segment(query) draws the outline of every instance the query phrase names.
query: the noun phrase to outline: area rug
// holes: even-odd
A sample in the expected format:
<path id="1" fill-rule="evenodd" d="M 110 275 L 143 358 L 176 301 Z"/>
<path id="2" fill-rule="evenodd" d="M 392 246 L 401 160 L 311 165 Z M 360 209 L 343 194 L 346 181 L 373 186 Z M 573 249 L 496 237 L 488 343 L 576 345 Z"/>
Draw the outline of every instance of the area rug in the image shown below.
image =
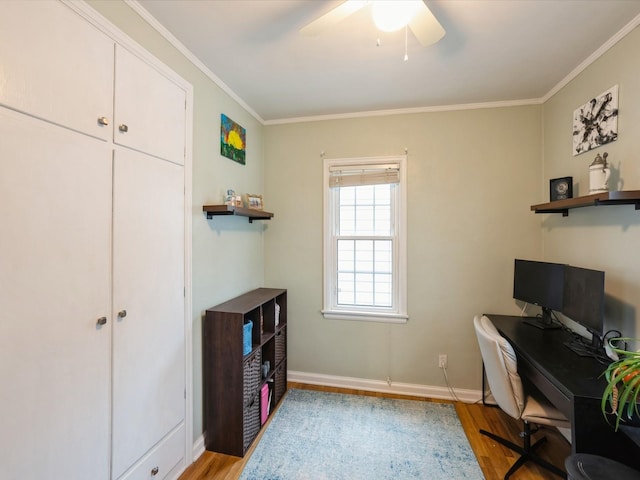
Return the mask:
<path id="1" fill-rule="evenodd" d="M 287 394 L 271 421 L 245 467 L 239 480 L 391 480 L 418 479 L 422 480 L 483 479 L 483 475 L 452 404 L 413 401 L 292 389 Z"/>

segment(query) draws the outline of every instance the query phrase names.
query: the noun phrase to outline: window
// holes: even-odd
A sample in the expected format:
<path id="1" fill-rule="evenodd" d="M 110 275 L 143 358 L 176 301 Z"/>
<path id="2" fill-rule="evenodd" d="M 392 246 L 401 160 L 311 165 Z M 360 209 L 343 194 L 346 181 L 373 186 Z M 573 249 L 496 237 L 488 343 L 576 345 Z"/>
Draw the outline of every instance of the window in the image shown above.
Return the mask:
<path id="1" fill-rule="evenodd" d="M 324 318 L 335 318 L 405 323 L 407 319 L 406 304 L 406 156 L 396 157 L 324 160 L 324 235 Z"/>

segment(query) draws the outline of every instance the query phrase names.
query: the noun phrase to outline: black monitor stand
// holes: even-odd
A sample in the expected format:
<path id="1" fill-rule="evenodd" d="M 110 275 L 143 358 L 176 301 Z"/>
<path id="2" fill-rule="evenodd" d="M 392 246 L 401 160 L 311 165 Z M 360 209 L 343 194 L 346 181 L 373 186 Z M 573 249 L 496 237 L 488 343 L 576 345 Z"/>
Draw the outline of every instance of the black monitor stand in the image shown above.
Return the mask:
<path id="1" fill-rule="evenodd" d="M 546 307 L 542 307 L 542 317 L 526 317 L 524 321 L 527 324 L 543 330 L 550 329 L 558 329 L 562 326 L 553 322 L 552 311 Z"/>
<path id="2" fill-rule="evenodd" d="M 606 358 L 607 356 L 604 346 L 604 341 L 599 337 L 597 333 L 590 331 L 592 335 L 591 341 L 577 335 L 569 341 L 564 342 L 565 347 L 566 346 L 575 353 L 580 356 L 599 358 L 597 357 Z"/>

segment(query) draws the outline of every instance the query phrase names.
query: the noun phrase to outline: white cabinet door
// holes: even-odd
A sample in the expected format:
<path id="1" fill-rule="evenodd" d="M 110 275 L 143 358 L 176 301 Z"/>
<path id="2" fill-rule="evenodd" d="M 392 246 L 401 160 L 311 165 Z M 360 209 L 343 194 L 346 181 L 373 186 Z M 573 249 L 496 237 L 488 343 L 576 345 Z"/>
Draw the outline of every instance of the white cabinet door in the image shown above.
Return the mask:
<path id="1" fill-rule="evenodd" d="M 155 445 L 185 420 L 184 260 L 184 166 L 120 147 L 115 151 L 114 174 L 114 223 L 113 228 L 114 256 L 114 292 L 113 307 L 114 315 L 124 312 L 115 322 L 113 333 L 113 468 L 112 477 L 117 479 Z M 179 442 L 179 451 L 172 452 L 176 464 L 184 455 L 184 442 Z"/>
<path id="2" fill-rule="evenodd" d="M 104 139 L 110 139 L 112 133 L 114 42 L 62 3 L 50 1 L 22 1 L 11 0 L 0 2 L 0 104 L 51 122 Z M 105 117 L 110 126 L 101 125 L 98 117 Z"/>
<path id="3" fill-rule="evenodd" d="M 0 107 L 0 216 L 2 220 L 0 274 L 0 440 L 0 478 L 24 479 L 107 480 L 109 471 L 109 400 L 111 320 L 110 315 L 110 245 L 112 152 L 106 143 Z M 106 326 L 96 324 L 100 317 L 107 317 Z"/>
<path id="4" fill-rule="evenodd" d="M 185 127 L 186 92 L 145 62 L 118 45 L 116 49 L 115 84 L 115 103 L 114 142 L 144 152 L 184 165 Z"/>

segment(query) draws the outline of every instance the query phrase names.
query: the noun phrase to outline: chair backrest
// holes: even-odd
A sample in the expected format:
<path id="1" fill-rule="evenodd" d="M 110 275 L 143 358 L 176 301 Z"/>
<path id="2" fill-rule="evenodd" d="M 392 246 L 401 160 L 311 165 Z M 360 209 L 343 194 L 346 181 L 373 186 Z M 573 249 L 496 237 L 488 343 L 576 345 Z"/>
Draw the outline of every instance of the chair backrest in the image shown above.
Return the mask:
<path id="1" fill-rule="evenodd" d="M 487 379 L 493 396 L 501 409 L 514 418 L 519 419 L 524 408 L 525 398 L 521 379 L 517 371 L 517 360 L 514 350 L 507 340 L 501 336 L 489 318 L 485 316 L 475 316 L 474 325 L 485 368 Z"/>

